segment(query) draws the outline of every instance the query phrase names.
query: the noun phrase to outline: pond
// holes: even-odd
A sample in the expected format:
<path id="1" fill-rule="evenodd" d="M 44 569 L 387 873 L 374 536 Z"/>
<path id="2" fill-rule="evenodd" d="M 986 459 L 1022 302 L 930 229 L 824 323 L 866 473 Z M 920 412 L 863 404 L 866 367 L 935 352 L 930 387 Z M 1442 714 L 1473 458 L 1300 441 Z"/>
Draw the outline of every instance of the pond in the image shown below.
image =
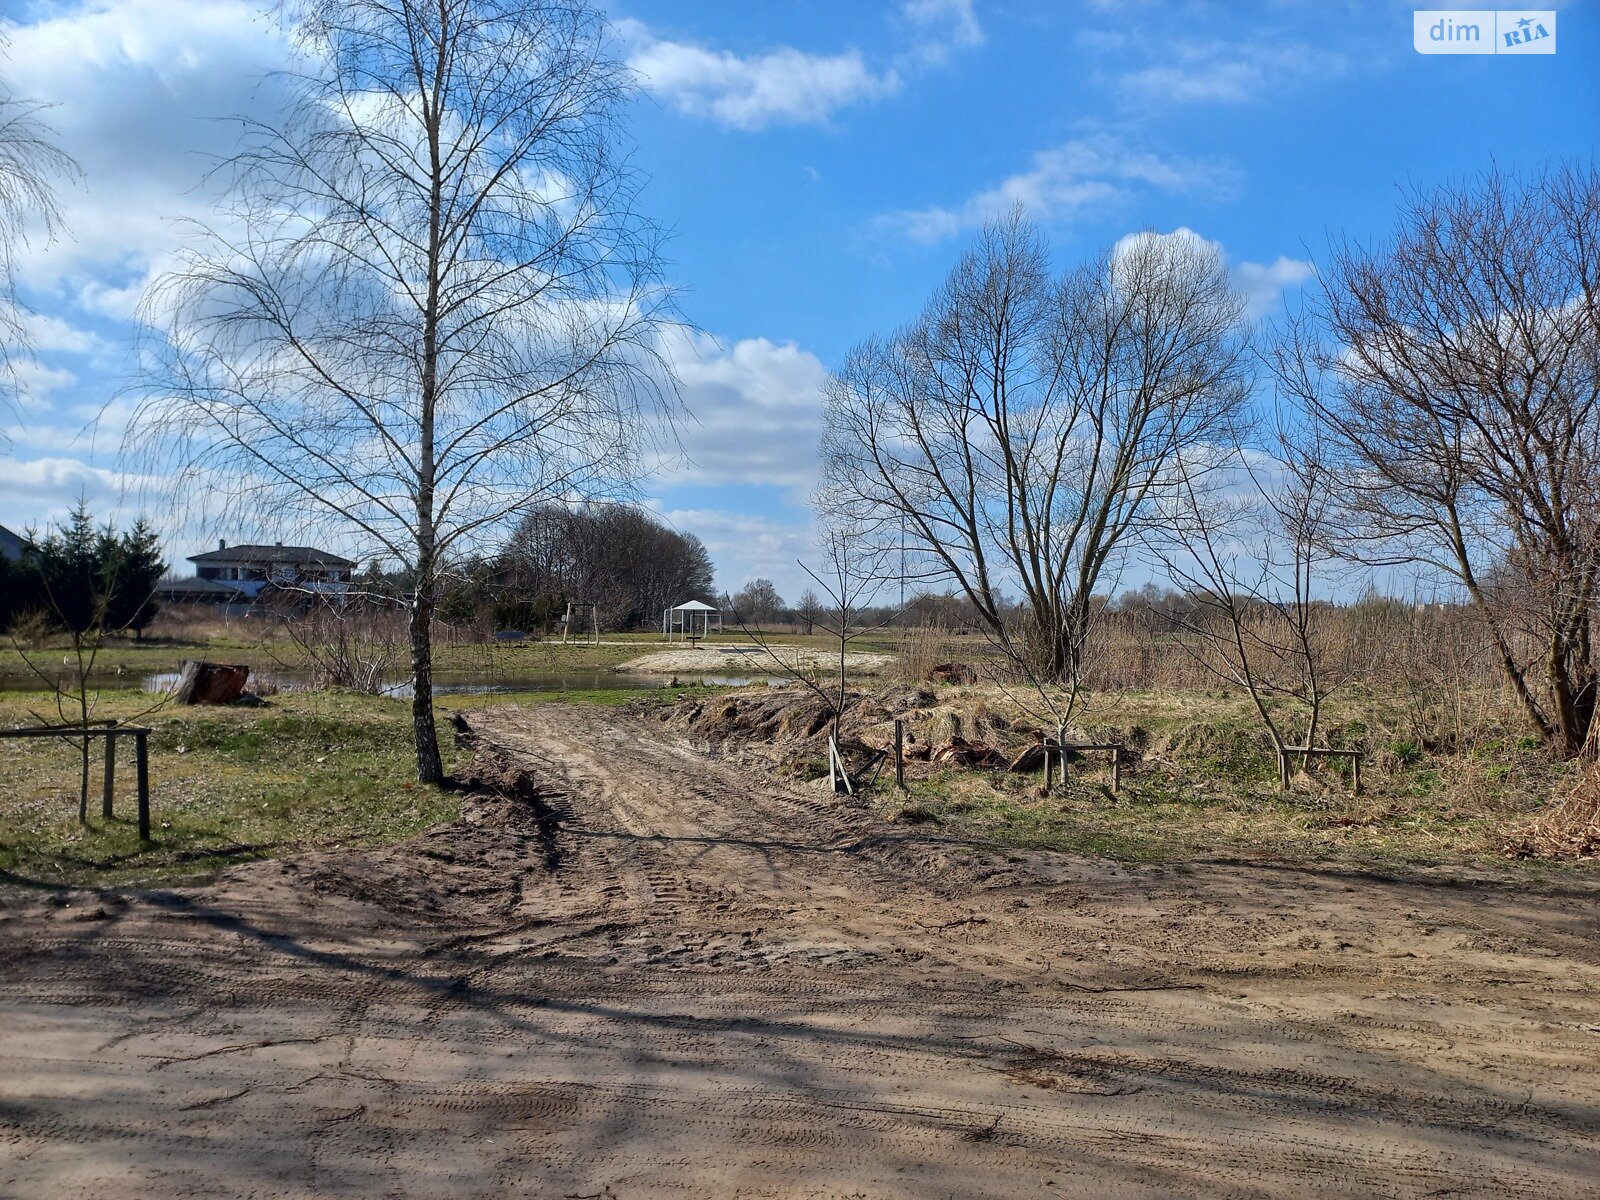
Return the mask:
<path id="1" fill-rule="evenodd" d="M 778 677 L 760 674 L 682 674 L 675 676 L 597 670 L 584 672 L 550 673 L 494 673 L 446 671 L 435 674 L 435 694 L 498 694 L 529 692 L 652 689 L 698 685 L 732 687 L 784 682 Z M 107 689 L 137 689 L 155 693 L 172 691 L 179 678 L 178 672 L 104 672 L 89 675 L 91 687 Z M 321 678 L 314 672 L 274 667 L 251 670 L 249 690 L 265 687 L 278 692 L 317 690 Z M 0 675 L 0 691 L 37 691 L 42 686 L 36 675 Z M 409 678 L 397 678 L 385 682 L 382 694 L 408 699 L 413 691 Z"/>

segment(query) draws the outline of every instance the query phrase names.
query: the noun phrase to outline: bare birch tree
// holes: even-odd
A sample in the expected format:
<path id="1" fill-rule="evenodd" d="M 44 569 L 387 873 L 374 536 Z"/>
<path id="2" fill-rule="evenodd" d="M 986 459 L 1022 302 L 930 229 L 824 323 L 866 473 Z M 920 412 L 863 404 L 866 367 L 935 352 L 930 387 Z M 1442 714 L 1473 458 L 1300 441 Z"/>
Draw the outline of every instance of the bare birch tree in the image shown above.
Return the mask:
<path id="1" fill-rule="evenodd" d="M 1594 722 L 1600 671 L 1593 638 L 1600 567 L 1600 170 L 1568 164 L 1522 179 L 1496 169 L 1473 181 L 1408 196 L 1393 236 L 1375 246 L 1337 245 L 1320 271 L 1321 288 L 1278 355 L 1279 378 L 1326 427 L 1342 489 L 1338 546 L 1358 562 L 1420 565 L 1458 583 L 1485 621 L 1503 673 L 1534 727 L 1560 755 L 1579 755 Z"/>
<path id="2" fill-rule="evenodd" d="M 657 229 L 635 211 L 638 183 L 619 147 L 619 118 L 633 81 L 612 54 L 607 22 L 587 4 L 538 0 L 308 0 L 287 6 L 307 55 L 286 114 L 277 124 L 246 123 L 242 150 L 218 171 L 231 207 L 149 300 L 151 389 L 134 423 L 134 448 L 202 493 L 225 494 L 224 513 L 305 515 L 373 556 L 397 559 L 416 582 L 409 623 L 418 779 L 443 778 L 433 711 L 431 627 L 443 564 L 465 558 L 543 500 L 625 493 L 634 474 L 642 419 L 672 408 L 676 389 L 656 349 L 671 302 L 660 281 Z"/>
<path id="3" fill-rule="evenodd" d="M 1157 516 L 1156 498 L 1176 486 L 1174 467 L 1185 453 L 1214 439 L 1227 439 L 1248 391 L 1241 303 L 1214 248 L 1188 236 L 1126 238 L 1115 250 L 1052 280 L 1043 238 L 1019 213 L 986 227 L 914 324 L 886 339 L 870 339 L 855 348 L 826 391 L 824 455 L 831 496 L 858 518 L 894 526 L 924 563 L 921 578 L 955 583 L 999 646 L 1029 678 L 1076 694 L 1096 590 Z M 1022 626 L 1008 618 L 1005 590 L 1021 596 Z"/>
<path id="4" fill-rule="evenodd" d="M 55 191 L 56 181 L 77 175 L 75 161 L 58 147 L 41 115 L 45 105 L 19 96 L 0 78 L 0 398 L 9 401 L 16 396 L 18 360 L 32 350 L 25 311 L 17 292 L 17 253 L 28 244 L 30 233 L 48 238 L 60 231 L 60 214 Z"/>

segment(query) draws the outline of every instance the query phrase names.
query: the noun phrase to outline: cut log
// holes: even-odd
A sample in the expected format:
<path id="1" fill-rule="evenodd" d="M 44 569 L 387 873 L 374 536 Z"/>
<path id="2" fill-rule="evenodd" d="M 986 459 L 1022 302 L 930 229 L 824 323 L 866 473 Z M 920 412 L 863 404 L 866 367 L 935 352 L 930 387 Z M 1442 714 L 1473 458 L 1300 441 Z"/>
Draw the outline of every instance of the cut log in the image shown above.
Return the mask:
<path id="1" fill-rule="evenodd" d="M 977 675 L 973 668 L 965 663 L 951 663 L 936 664 L 929 669 L 926 677 L 928 681 L 957 684 L 971 684 L 977 682 Z"/>
<path id="2" fill-rule="evenodd" d="M 1006 767 L 1009 772 L 1029 773 L 1043 769 L 1045 758 L 1045 748 L 1042 741 L 1027 745 L 1014 755 Z"/>
<path id="3" fill-rule="evenodd" d="M 990 767 L 1007 765 L 1005 757 L 993 748 L 981 743 L 968 742 L 964 738 L 956 737 L 932 751 L 931 761 L 950 763 L 966 767 Z"/>
<path id="4" fill-rule="evenodd" d="M 250 669 L 247 665 L 222 664 L 191 660 L 183 662 L 180 676 L 174 695 L 176 703 L 188 705 L 212 705 L 233 703 L 240 698 L 248 681 Z"/>

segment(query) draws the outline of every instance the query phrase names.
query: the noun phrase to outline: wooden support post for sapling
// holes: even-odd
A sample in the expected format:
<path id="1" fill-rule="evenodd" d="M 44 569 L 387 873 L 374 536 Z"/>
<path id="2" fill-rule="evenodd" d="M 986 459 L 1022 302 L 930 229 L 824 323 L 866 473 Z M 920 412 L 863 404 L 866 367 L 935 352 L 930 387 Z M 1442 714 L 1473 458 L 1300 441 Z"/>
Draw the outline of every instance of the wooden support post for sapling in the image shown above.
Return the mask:
<path id="1" fill-rule="evenodd" d="M 835 736 L 830 734 L 828 742 L 830 765 L 830 780 L 835 794 L 854 794 L 854 790 Z"/>
<path id="2" fill-rule="evenodd" d="M 1111 751 L 1112 779 L 1112 794 L 1118 793 L 1120 789 L 1121 765 L 1121 748 L 1114 746 Z"/>
<path id="3" fill-rule="evenodd" d="M 1043 778 L 1042 791 L 1046 794 L 1050 793 L 1052 778 L 1052 769 L 1051 754 L 1049 743 L 1045 742 L 1043 752 Z"/>
<path id="4" fill-rule="evenodd" d="M 109 820 L 113 817 L 114 803 L 116 733 L 109 731 L 104 736 L 103 780 L 102 797 L 102 817 Z"/>
<path id="5" fill-rule="evenodd" d="M 1352 754 L 1352 780 L 1353 794 L 1359 796 L 1362 791 L 1362 778 L 1361 774 L 1362 756 L 1360 752 Z"/>
<path id="6" fill-rule="evenodd" d="M 904 791 L 906 786 L 904 772 L 904 719 L 896 718 L 894 724 L 894 752 L 896 783 L 897 787 Z"/>
<path id="7" fill-rule="evenodd" d="M 134 734 L 136 762 L 138 832 L 141 842 L 148 842 L 150 838 L 150 807 L 148 761 L 148 733 L 140 731 Z"/>

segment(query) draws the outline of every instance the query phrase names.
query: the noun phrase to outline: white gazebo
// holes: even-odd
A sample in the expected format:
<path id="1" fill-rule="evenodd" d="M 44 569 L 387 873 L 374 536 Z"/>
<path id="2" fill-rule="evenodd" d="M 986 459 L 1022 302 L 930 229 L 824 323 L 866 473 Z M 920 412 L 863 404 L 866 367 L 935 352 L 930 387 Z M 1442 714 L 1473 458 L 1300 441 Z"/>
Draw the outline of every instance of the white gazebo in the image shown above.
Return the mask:
<path id="1" fill-rule="evenodd" d="M 723 622 L 721 610 L 697 600 L 691 600 L 677 606 L 664 610 L 662 625 L 664 639 L 669 642 L 678 639 L 696 641 L 711 634 L 710 623 L 714 616 L 717 623 L 717 632 L 723 632 Z"/>

